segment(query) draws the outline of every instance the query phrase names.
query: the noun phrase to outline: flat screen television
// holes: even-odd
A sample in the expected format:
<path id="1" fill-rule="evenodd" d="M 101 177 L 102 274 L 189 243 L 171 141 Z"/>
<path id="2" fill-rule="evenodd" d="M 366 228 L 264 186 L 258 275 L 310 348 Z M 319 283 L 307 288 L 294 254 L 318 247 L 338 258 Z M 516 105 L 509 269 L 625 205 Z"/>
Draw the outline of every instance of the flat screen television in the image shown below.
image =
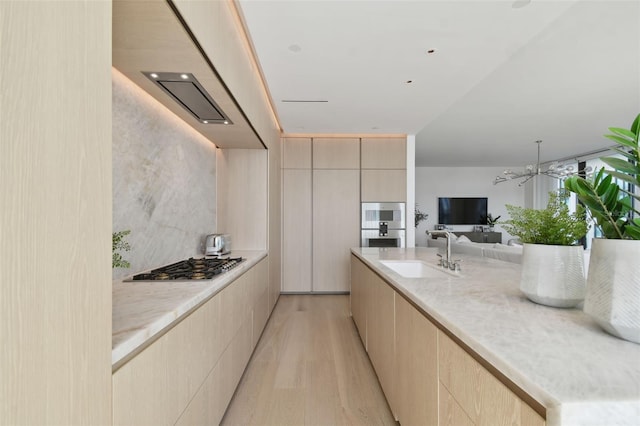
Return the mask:
<path id="1" fill-rule="evenodd" d="M 463 198 L 439 197 L 438 202 L 438 223 L 446 225 L 486 225 L 487 213 L 487 197 L 473 198 Z"/>

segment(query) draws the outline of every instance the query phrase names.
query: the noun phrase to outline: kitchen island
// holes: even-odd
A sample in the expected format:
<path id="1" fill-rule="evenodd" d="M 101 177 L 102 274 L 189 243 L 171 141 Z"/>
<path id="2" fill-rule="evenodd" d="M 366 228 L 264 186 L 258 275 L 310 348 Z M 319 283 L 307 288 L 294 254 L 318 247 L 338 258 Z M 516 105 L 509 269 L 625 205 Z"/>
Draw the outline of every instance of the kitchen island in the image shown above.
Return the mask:
<path id="1" fill-rule="evenodd" d="M 535 304 L 527 300 L 519 290 L 520 265 L 487 258 L 460 255 L 462 270 L 457 274 L 436 270 L 437 249 L 354 248 L 351 253 L 394 290 L 397 298 L 406 300 L 435 326 L 439 333 L 452 339 L 492 374 L 539 413 L 549 426 L 568 425 L 640 425 L 640 346 L 609 335 L 579 309 L 558 309 Z M 393 260 L 417 260 L 433 265 L 434 272 L 427 278 L 407 278 L 381 262 Z M 352 287 L 352 312 L 357 293 Z M 377 310 L 375 316 L 384 315 L 383 310 Z"/>

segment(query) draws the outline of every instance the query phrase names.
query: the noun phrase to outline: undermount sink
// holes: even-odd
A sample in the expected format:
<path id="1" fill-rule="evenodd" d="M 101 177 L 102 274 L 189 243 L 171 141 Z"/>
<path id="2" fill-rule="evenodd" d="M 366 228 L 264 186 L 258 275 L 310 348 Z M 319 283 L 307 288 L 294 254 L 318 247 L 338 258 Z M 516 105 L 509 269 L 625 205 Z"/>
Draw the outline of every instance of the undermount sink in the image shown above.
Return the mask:
<path id="1" fill-rule="evenodd" d="M 442 278 L 442 273 L 451 276 L 460 276 L 458 272 L 449 271 L 449 270 L 430 265 L 420 260 L 382 260 L 379 262 L 403 277 L 408 278 Z"/>

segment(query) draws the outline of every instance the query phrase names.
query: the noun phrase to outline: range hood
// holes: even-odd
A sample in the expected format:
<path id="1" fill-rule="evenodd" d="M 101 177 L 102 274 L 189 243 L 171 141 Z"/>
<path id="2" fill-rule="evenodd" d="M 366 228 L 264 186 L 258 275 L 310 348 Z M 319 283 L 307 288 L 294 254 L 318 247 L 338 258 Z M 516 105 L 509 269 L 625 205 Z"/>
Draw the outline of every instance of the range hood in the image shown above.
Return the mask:
<path id="1" fill-rule="evenodd" d="M 189 73 L 161 72 L 141 72 L 159 87 L 175 101 L 199 121 L 204 124 L 233 124 L 230 120 L 198 81 L 193 74 Z"/>

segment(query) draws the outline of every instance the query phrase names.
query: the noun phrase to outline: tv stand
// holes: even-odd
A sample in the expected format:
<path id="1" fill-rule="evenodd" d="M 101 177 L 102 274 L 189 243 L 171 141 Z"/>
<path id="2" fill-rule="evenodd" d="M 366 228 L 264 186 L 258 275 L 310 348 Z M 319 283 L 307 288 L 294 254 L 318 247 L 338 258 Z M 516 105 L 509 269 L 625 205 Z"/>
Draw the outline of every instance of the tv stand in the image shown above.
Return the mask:
<path id="1" fill-rule="evenodd" d="M 479 243 L 502 243 L 502 233 L 500 232 L 454 232 L 457 236 L 464 235 L 472 241 Z"/>
<path id="2" fill-rule="evenodd" d="M 459 236 L 464 235 L 468 238 L 473 242 L 480 243 L 502 243 L 502 232 L 472 232 L 456 231 L 452 231 L 455 235 Z M 433 239 L 438 238 L 434 234 Z"/>

